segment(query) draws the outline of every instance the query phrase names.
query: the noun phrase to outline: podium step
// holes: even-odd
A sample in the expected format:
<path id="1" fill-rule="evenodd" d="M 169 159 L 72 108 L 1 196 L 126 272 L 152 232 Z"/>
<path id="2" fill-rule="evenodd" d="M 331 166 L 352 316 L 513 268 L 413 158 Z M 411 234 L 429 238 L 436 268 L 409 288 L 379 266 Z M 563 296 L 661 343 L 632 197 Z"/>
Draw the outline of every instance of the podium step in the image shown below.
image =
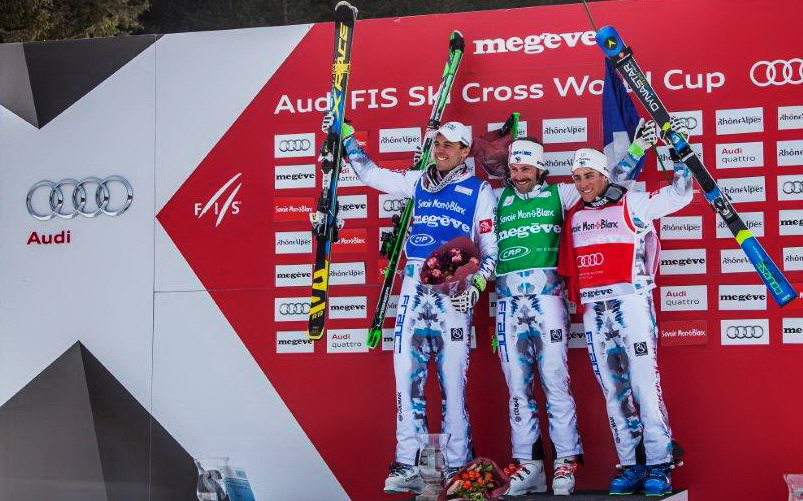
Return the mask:
<path id="1" fill-rule="evenodd" d="M 534 494 L 513 497 L 509 496 L 502 496 L 499 501 L 659 501 L 688 501 L 688 490 L 682 490 L 663 497 L 636 495 L 625 496 L 615 495 L 610 495 L 606 492 L 602 491 L 578 491 L 569 496 L 556 496 L 550 493 Z M 410 498 L 404 498 L 398 501 L 415 501 L 415 497 Z"/>

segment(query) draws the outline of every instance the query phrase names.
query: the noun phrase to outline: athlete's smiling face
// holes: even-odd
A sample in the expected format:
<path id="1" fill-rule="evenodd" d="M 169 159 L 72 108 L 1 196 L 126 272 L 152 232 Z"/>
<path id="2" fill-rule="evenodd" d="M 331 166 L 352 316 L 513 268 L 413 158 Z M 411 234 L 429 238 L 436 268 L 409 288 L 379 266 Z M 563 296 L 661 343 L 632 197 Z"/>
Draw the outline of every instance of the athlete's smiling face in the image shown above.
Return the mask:
<path id="1" fill-rule="evenodd" d="M 441 172 L 448 172 L 462 163 L 469 156 L 470 148 L 459 142 L 449 142 L 443 134 L 437 133 L 434 143 L 434 156 L 436 169 Z"/>
<path id="2" fill-rule="evenodd" d="M 523 164 L 509 164 L 510 176 L 510 180 L 512 185 L 519 193 L 524 194 L 529 193 L 535 186 L 541 170 L 531 165 Z"/>
<path id="3" fill-rule="evenodd" d="M 604 193 L 609 183 L 608 178 L 598 171 L 587 167 L 582 167 L 574 170 L 572 174 L 572 178 L 579 193 L 584 202 L 591 202 Z"/>

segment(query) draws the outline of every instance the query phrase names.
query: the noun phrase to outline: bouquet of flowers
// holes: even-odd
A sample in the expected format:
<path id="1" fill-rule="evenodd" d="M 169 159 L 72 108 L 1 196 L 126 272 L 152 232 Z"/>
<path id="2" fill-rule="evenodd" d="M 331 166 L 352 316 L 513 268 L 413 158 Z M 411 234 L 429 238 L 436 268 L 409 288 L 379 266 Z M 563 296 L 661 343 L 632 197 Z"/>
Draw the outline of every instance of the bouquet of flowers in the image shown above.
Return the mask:
<path id="1" fill-rule="evenodd" d="M 509 486 L 509 479 L 493 461 L 487 458 L 479 457 L 472 461 L 454 476 L 450 484 L 446 486 L 445 491 L 441 494 L 440 501 L 452 500 L 473 501 L 484 501 L 497 498 L 503 494 Z"/>
<path id="2" fill-rule="evenodd" d="M 479 269 L 479 254 L 476 247 L 472 241 L 466 237 L 458 237 L 442 245 L 433 251 L 425 260 L 420 272 L 420 280 L 422 284 L 430 287 L 440 293 L 453 296 L 461 293 L 469 286 L 468 282 Z"/>

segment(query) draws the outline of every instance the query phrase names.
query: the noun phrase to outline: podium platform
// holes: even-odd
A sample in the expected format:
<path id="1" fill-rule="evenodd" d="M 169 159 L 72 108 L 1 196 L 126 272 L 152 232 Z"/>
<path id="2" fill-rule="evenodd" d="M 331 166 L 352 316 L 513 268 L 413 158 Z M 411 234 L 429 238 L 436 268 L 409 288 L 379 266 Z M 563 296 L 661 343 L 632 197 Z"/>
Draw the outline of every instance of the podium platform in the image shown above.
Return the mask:
<path id="1" fill-rule="evenodd" d="M 689 501 L 688 490 L 680 490 L 663 497 L 636 495 L 625 496 L 615 495 L 610 495 L 606 492 L 600 491 L 581 491 L 575 492 L 570 496 L 556 496 L 551 493 L 535 494 L 514 497 L 504 496 L 498 498 L 502 501 L 655 501 L 659 500 L 664 501 Z M 415 501 L 415 497 L 404 498 L 400 501 Z"/>

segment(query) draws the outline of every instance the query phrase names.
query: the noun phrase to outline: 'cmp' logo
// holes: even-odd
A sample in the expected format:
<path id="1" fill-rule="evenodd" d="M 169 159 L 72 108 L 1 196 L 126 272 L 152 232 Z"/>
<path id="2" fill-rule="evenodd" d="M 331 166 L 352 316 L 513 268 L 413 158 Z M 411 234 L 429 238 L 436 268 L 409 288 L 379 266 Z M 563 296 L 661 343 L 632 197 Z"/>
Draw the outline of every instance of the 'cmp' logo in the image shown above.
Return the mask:
<path id="1" fill-rule="evenodd" d="M 756 86 L 763 87 L 773 85 L 777 86 L 789 84 L 796 85 L 803 83 L 803 59 L 797 58 L 793 58 L 788 60 L 759 61 L 753 64 L 750 70 L 750 76 L 751 80 Z"/>
<path id="2" fill-rule="evenodd" d="M 231 178 L 219 189 L 215 192 L 205 204 L 199 203 L 195 203 L 194 209 L 196 217 L 199 219 L 209 212 L 217 216 L 215 223 L 215 227 L 219 226 L 226 214 L 238 215 L 240 211 L 241 201 L 235 199 L 242 186 L 242 182 L 239 182 L 229 193 L 225 201 L 221 205 L 218 201 L 237 180 L 241 177 L 242 173 L 237 173 Z"/>

